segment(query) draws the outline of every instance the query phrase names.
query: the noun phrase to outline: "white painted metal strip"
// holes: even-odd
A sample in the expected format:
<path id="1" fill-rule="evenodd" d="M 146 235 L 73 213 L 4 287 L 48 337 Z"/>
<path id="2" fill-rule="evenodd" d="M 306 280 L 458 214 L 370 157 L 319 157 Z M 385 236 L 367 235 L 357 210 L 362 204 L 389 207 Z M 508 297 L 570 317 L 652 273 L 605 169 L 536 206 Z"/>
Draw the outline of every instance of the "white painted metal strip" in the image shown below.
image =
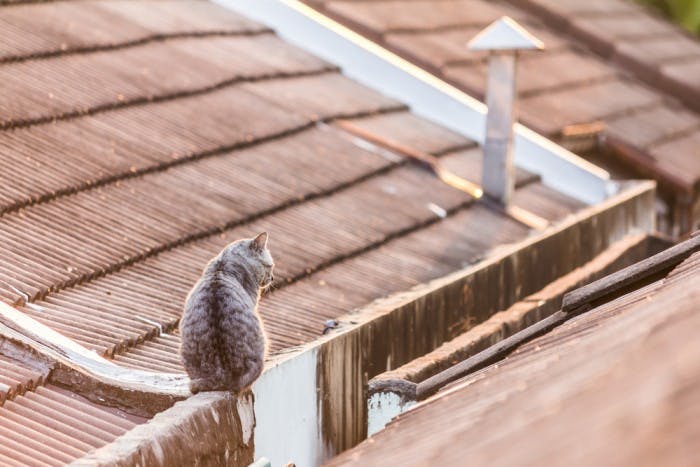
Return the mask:
<path id="1" fill-rule="evenodd" d="M 480 143 L 484 142 L 486 106 L 461 91 L 296 0 L 213 0 L 218 3 L 273 28 L 283 39 L 341 67 L 345 75 L 384 94 L 408 104 L 415 113 Z M 617 191 L 617 184 L 611 182 L 608 173 L 519 124 L 515 127 L 515 161 L 518 166 L 540 175 L 544 183 L 559 191 L 589 204 L 598 203 Z"/>

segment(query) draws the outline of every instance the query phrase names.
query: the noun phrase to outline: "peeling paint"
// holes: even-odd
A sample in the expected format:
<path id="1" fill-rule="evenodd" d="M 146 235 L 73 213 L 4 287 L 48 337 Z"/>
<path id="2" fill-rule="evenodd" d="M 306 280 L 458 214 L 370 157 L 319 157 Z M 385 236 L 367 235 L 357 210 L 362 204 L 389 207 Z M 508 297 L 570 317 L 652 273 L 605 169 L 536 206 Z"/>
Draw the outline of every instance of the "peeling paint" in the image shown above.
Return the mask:
<path id="1" fill-rule="evenodd" d="M 367 436 L 371 436 L 382 429 L 395 417 L 409 408 L 416 404 L 414 401 L 403 402 L 401 396 L 392 392 L 384 392 L 371 395 L 368 401 L 368 425 Z"/>
<path id="2" fill-rule="evenodd" d="M 255 424 L 255 417 L 252 400 L 249 400 L 245 395 L 241 395 L 237 398 L 236 405 L 241 425 L 243 441 L 247 446 L 250 442 Z M 218 414 L 214 417 L 218 423 Z M 227 451 L 227 457 L 228 455 L 228 449 Z"/>

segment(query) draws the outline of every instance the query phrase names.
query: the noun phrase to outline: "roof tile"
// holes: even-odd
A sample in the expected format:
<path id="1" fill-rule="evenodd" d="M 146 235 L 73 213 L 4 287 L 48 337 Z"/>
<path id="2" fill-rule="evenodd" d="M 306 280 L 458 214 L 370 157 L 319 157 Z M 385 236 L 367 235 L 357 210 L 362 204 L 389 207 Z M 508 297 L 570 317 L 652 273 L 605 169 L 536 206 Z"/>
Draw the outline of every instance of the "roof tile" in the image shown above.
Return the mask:
<path id="1" fill-rule="evenodd" d="M 427 30 L 469 25 L 480 25 L 492 22 L 502 16 L 501 11 L 485 2 L 470 0 L 446 0 L 437 2 L 426 0 L 415 0 L 410 2 L 410 7 L 405 1 L 383 0 L 370 2 L 334 1 L 327 2 L 326 7 L 330 13 L 342 15 L 367 27 L 375 33 L 404 30 Z"/>
<path id="2" fill-rule="evenodd" d="M 158 40 L 165 36 L 217 34 L 241 34 L 261 32 L 267 30 L 260 25 L 209 2 L 194 0 L 184 0 L 173 2 L 164 2 L 157 0 L 143 0 L 138 7 L 134 3 L 115 0 L 100 0 L 87 3 L 64 2 L 44 2 L 40 4 L 20 4 L 0 9 L 0 28 L 3 32 L 3 40 L 0 44 L 0 62 L 38 56 L 46 56 L 93 48 L 122 46 L 126 44 L 151 40 Z"/>
<path id="3" fill-rule="evenodd" d="M 523 99 L 521 105 L 524 110 L 523 118 L 538 130 L 548 135 L 557 134 L 564 126 L 591 122 L 616 116 L 634 109 L 640 109 L 660 104 L 662 100 L 661 96 L 638 85 L 620 80 L 616 80 L 583 87 L 542 94 Z M 557 121 L 552 120 L 551 115 L 557 115 Z"/>
<path id="4" fill-rule="evenodd" d="M 606 126 L 609 135 L 624 140 L 640 149 L 646 149 L 655 143 L 671 139 L 676 135 L 686 132 L 700 125 L 700 117 L 693 113 L 679 106 L 663 105 L 621 116 L 607 121 Z"/>
<path id="5" fill-rule="evenodd" d="M 0 68 L 0 77 L 5 91 L 0 99 L 0 125 L 9 126 L 32 120 L 48 120 L 68 114 L 90 113 L 95 108 L 118 107 L 130 102 L 141 102 L 209 89 L 229 83 L 278 75 L 322 72 L 330 68 L 326 63 L 294 48 L 272 35 L 252 37 L 186 38 L 135 46 L 119 50 L 55 57 L 47 59 L 8 64 Z M 85 86 L 86 81 L 93 85 Z"/>
<path id="6" fill-rule="evenodd" d="M 622 145 L 635 146 L 647 136 L 638 131 L 621 130 L 620 117 L 647 112 L 660 116 L 666 115 L 668 97 L 674 97 L 690 109 L 700 109 L 699 69 L 700 43 L 646 8 L 626 0 L 513 0 L 508 2 L 423 0 L 417 1 L 393 1 L 305 0 L 310 4 L 476 97 L 483 98 L 486 84 L 486 55 L 466 51 L 465 43 L 491 20 L 504 15 L 515 17 L 545 43 L 546 49 L 542 54 L 523 54 L 520 65 L 519 92 L 528 98 L 520 101 L 520 121 L 551 137 L 558 137 L 568 125 L 594 122 L 608 124 Z M 688 164 L 689 175 L 682 182 L 660 169 L 650 174 L 657 178 L 666 195 L 684 196 L 693 189 L 687 182 L 700 179 L 700 165 Z M 615 152 L 619 146 L 605 148 L 617 161 L 611 165 L 621 177 L 638 169 L 626 154 Z M 663 138 L 680 138 L 684 133 L 674 133 L 674 119 L 668 122 L 660 121 L 650 134 L 661 134 Z M 646 89 L 630 79 L 631 74 L 652 87 Z M 606 63 L 598 59 L 593 51 L 611 61 Z"/>

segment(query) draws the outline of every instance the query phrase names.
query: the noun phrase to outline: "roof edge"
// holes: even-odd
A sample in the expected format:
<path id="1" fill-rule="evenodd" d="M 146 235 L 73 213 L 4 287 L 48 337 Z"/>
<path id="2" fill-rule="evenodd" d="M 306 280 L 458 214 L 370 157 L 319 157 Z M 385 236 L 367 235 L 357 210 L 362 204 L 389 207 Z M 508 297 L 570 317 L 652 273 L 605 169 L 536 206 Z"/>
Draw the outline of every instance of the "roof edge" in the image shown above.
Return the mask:
<path id="1" fill-rule="evenodd" d="M 176 404 L 171 408 L 158 414 L 147 422 L 134 428 L 111 443 L 93 451 L 69 464 L 73 466 L 96 465 L 144 466 L 149 465 L 194 465 L 199 463 L 209 465 L 247 465 L 253 461 L 254 444 L 252 435 L 255 425 L 253 413 L 253 393 L 247 393 L 237 397 L 228 392 L 204 392 Z"/>
<path id="2" fill-rule="evenodd" d="M 139 416 L 151 416 L 170 407 L 177 401 L 191 395 L 188 387 L 189 379 L 186 375 L 149 372 L 121 367 L 101 357 L 68 338 L 8 305 L 0 301 L 0 336 L 22 347 L 33 351 L 42 358 L 55 363 L 50 379 L 54 383 L 64 386 L 96 403 L 116 407 Z"/>

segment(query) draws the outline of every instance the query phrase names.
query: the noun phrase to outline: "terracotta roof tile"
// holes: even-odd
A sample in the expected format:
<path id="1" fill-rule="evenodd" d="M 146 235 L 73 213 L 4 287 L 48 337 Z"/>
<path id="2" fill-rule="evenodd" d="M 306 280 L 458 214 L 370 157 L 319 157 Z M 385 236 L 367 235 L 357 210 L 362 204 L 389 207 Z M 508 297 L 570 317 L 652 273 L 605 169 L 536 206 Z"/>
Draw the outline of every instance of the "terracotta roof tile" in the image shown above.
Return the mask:
<path id="1" fill-rule="evenodd" d="M 591 15 L 591 16 L 604 15 L 621 15 L 633 12 L 638 11 L 636 7 L 626 0 L 592 0 L 584 2 L 576 0 L 515 0 L 521 4 L 526 5 L 530 8 L 543 14 L 556 14 L 563 18 Z"/>
<path id="2" fill-rule="evenodd" d="M 609 135 L 626 141 L 638 148 L 647 149 L 654 144 L 657 144 L 700 126 L 700 116 L 681 107 L 675 106 L 662 106 L 639 111 L 628 115 L 624 115 L 607 121 L 607 131 Z"/>
<path id="3" fill-rule="evenodd" d="M 523 98 L 535 94 L 550 93 L 580 86 L 588 86 L 600 81 L 614 81 L 616 77 L 615 72 L 603 63 L 571 50 L 555 53 L 540 54 L 524 57 L 519 63 L 517 89 Z M 465 66 L 455 65 L 445 67 L 444 72 L 446 77 L 461 84 L 465 87 L 470 89 L 472 93 L 481 96 L 485 93 L 487 70 L 486 64 L 474 64 Z M 526 106 L 522 106 L 521 113 L 526 119 L 530 111 Z"/>
<path id="4" fill-rule="evenodd" d="M 35 389 L 37 386 L 42 384 L 48 375 L 46 371 L 38 371 L 11 358 L 0 355 L 0 407 L 7 399 L 11 399 L 22 394 L 27 391 Z"/>
<path id="5" fill-rule="evenodd" d="M 528 109 L 529 121 L 534 128 L 545 133 L 552 133 L 565 126 L 595 121 L 624 114 L 632 108 L 641 110 L 662 103 L 661 96 L 632 83 L 620 81 L 612 81 L 571 89 L 566 89 L 555 92 L 546 93 L 523 99 L 521 105 Z M 551 115 L 557 115 L 557 121 L 552 120 Z"/>
<path id="6" fill-rule="evenodd" d="M 152 43 L 111 51 L 102 51 L 8 64 L 0 68 L 0 77 L 6 91 L 0 100 L 1 126 L 15 126 L 38 120 L 47 121 L 73 114 L 93 113 L 98 109 L 122 106 L 129 103 L 157 100 L 210 89 L 239 81 L 257 79 L 278 75 L 296 75 L 322 72 L 331 68 L 327 64 L 289 45 L 270 34 L 262 36 L 187 38 Z M 85 86 L 85 82 L 99 83 L 99 86 Z"/>
<path id="7" fill-rule="evenodd" d="M 653 147 L 650 151 L 651 155 L 658 161 L 659 165 L 663 167 L 688 183 L 692 183 L 699 184 L 693 175 L 697 160 L 700 156 L 700 131 L 696 131 L 692 133 L 660 144 Z"/>
<path id="8" fill-rule="evenodd" d="M 696 56 L 682 63 L 671 63 L 665 64 L 661 67 L 660 72 L 662 80 L 668 82 L 677 88 L 683 101 L 697 109 L 700 108 L 700 69 L 700 57 Z"/>
<path id="9" fill-rule="evenodd" d="M 595 0 L 583 2 L 573 0 L 445 1 L 367 1 L 307 0 L 309 4 L 477 97 L 482 98 L 485 90 L 487 69 L 484 54 L 467 51 L 466 42 L 492 20 L 505 14 L 514 17 L 545 42 L 547 49 L 541 53 L 523 55 L 520 65 L 519 93 L 524 98 L 519 105 L 521 122 L 553 138 L 561 138 L 568 125 L 602 123 L 609 126 L 607 133 L 625 145 L 637 148 L 646 157 L 651 157 L 646 146 L 652 134 L 662 140 L 681 138 L 684 132 L 676 132 L 676 118 L 660 120 L 651 132 L 635 131 L 630 126 L 638 116 L 641 122 L 649 115 L 663 116 L 673 114 L 679 104 L 700 111 L 700 66 L 700 42 L 684 34 L 676 27 L 641 6 L 625 0 Z M 667 195 L 686 197 L 700 177 L 700 168 L 692 148 L 678 144 L 689 151 L 683 155 L 689 162 L 684 167 L 686 174 L 680 181 L 664 170 L 642 166 L 615 146 L 603 146 L 624 168 L 622 175 L 632 174 L 657 177 Z M 693 119 L 697 113 L 684 112 Z M 631 78 L 645 81 L 648 87 Z"/>
<path id="10" fill-rule="evenodd" d="M 664 36 L 641 41 L 624 41 L 616 44 L 614 59 L 638 73 L 647 73 L 647 68 L 639 65 L 640 63 L 649 62 L 661 64 L 695 58 L 696 59 L 700 57 L 700 42 L 679 34 L 671 36 Z"/>
<path id="11" fill-rule="evenodd" d="M 184 0 L 176 2 L 163 2 L 156 0 L 144 0 L 138 7 L 131 2 L 115 0 L 100 0 L 87 3 L 66 2 L 45 2 L 40 5 L 24 4 L 10 6 L 0 9 L 0 27 L 3 32 L 3 40 L 0 44 L 0 61 L 22 60 L 31 57 L 54 55 L 78 50 L 121 47 L 138 42 L 154 41 L 173 36 L 229 34 L 240 35 L 264 32 L 266 28 L 245 18 L 228 12 L 212 3 L 193 0 Z"/>
<path id="12" fill-rule="evenodd" d="M 545 16 L 562 31 L 573 34 L 599 53 L 622 65 L 625 69 L 650 84 L 678 98 L 691 108 L 700 111 L 700 90 L 696 84 L 700 78 L 698 69 L 690 64 L 677 72 L 665 72 L 666 65 L 674 70 L 674 64 L 683 61 L 696 62 L 700 51 L 700 42 L 667 21 L 661 18 L 652 10 L 630 2 L 607 0 L 600 0 L 592 4 L 592 9 L 587 1 L 578 5 L 547 0 L 515 0 L 527 9 Z M 610 12 L 596 11 L 600 7 L 610 7 Z"/>
<path id="13" fill-rule="evenodd" d="M 585 36 L 593 47 L 606 54 L 612 51 L 616 43 L 625 40 L 635 40 L 666 36 L 676 31 L 675 27 L 667 21 L 644 14 L 626 14 L 619 16 L 610 16 L 606 15 L 591 17 L 582 17 L 573 19 L 570 24 L 571 31 L 578 36 Z"/>
<path id="14" fill-rule="evenodd" d="M 0 409 L 0 458 L 4 465 L 63 465 L 83 456 L 93 449 L 112 441 L 145 420 L 114 409 L 109 409 L 90 402 L 82 397 L 55 386 L 38 386 L 36 389 L 5 403 Z"/>
<path id="15" fill-rule="evenodd" d="M 488 3 L 471 0 L 447 0 L 441 1 L 419 0 L 411 1 L 409 6 L 405 1 L 387 0 L 368 2 L 344 1 L 331 1 L 327 3 L 327 8 L 334 13 L 342 15 L 378 33 L 403 30 L 430 30 L 469 25 L 478 25 L 490 22 L 498 18 L 501 14 L 498 8 L 491 7 Z"/>

